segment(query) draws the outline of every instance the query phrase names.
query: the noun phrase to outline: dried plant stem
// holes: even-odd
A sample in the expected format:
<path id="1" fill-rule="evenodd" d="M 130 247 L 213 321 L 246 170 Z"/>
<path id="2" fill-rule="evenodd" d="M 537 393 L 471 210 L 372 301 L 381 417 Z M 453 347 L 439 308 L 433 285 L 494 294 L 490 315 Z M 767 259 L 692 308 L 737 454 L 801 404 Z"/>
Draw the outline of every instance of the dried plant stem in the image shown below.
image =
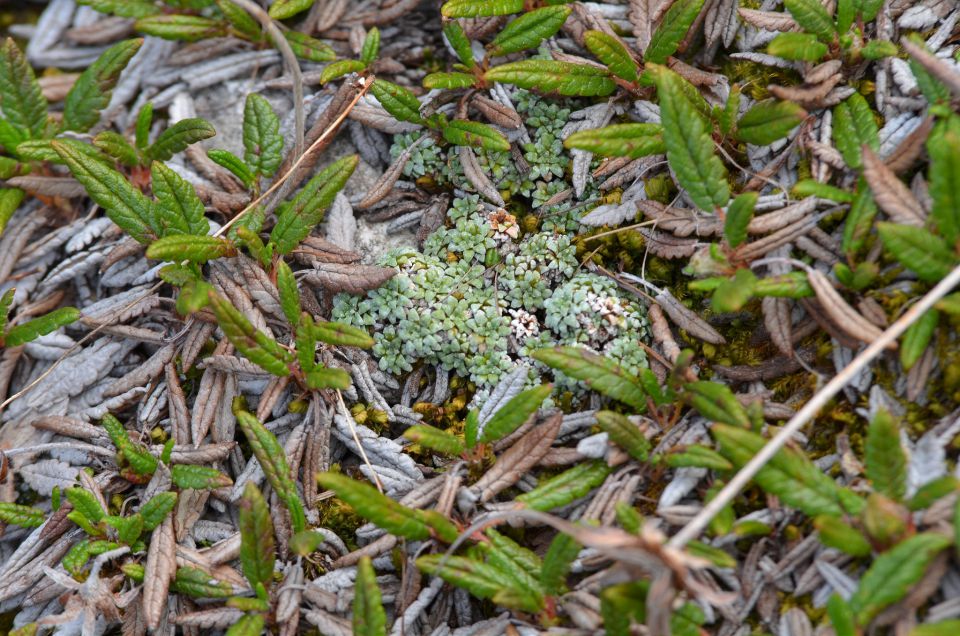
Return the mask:
<path id="1" fill-rule="evenodd" d="M 303 81 L 300 66 L 293 51 L 280 29 L 264 9 L 251 0 L 233 0 L 236 4 L 254 16 L 271 38 L 274 45 L 280 53 L 291 75 L 293 94 L 295 121 L 295 155 L 300 156 L 303 150 L 305 130 L 305 118 L 303 106 L 304 97 L 303 92 Z"/>
<path id="2" fill-rule="evenodd" d="M 342 410 L 351 431 L 352 436 L 360 454 L 366 466 L 370 469 L 375 485 L 380 493 L 384 495 L 384 490 L 377 473 L 367 456 L 364 448 L 355 428 L 353 418 L 347 408 L 341 393 L 338 389 L 336 392 L 339 406 Z"/>
<path id="3" fill-rule="evenodd" d="M 937 302 L 960 283 L 960 265 L 954 269 L 920 300 L 909 309 L 810 399 L 787 423 L 726 485 L 693 519 L 668 541 L 668 547 L 681 548 L 697 537 L 715 516 L 722 511 L 775 455 L 797 431 L 809 421 L 866 366 L 881 353 Z"/>

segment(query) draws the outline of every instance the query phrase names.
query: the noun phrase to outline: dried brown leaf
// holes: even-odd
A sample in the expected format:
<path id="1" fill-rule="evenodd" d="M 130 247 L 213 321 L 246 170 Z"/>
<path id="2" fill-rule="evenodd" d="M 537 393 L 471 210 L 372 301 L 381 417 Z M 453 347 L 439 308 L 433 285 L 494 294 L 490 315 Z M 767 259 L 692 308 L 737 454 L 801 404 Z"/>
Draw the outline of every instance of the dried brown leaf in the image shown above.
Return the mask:
<path id="1" fill-rule="evenodd" d="M 811 269 L 807 271 L 808 280 L 815 293 L 820 305 L 829 316 L 834 324 L 849 336 L 863 342 L 869 343 L 881 336 L 882 330 L 865 318 L 846 302 L 826 276 L 817 270 Z M 890 348 L 895 348 L 897 344 L 893 343 Z"/>
<path id="2" fill-rule="evenodd" d="M 699 242 L 696 238 L 681 238 L 668 234 L 647 228 L 642 228 L 638 231 L 646 238 L 646 248 L 655 255 L 667 259 L 673 259 L 689 257 L 697 250 Z"/>
<path id="3" fill-rule="evenodd" d="M 664 289 L 655 298 L 656 302 L 678 327 L 685 330 L 692 336 L 712 344 L 726 344 L 725 338 L 715 329 L 691 310 L 678 301 L 668 290 Z"/>
<path id="4" fill-rule="evenodd" d="M 960 72 L 953 68 L 921 46 L 917 45 L 908 38 L 902 38 L 900 42 L 906 52 L 923 67 L 935 78 L 941 82 L 956 96 L 960 96 Z"/>
<path id="5" fill-rule="evenodd" d="M 495 205 L 502 207 L 506 204 L 499 192 L 483 171 L 472 148 L 468 146 L 460 146 L 458 149 L 458 157 L 463 168 L 465 176 L 474 187 L 480 195 Z"/>
<path id="6" fill-rule="evenodd" d="M 921 227 L 924 223 L 925 215 L 922 207 L 910 190 L 896 175 L 868 146 L 864 144 L 862 148 L 863 170 L 863 175 L 870 187 L 877 205 L 896 223 Z"/>
<path id="7" fill-rule="evenodd" d="M 768 297 L 762 298 L 761 305 L 765 327 L 770 335 L 773 343 L 784 355 L 791 357 L 794 351 L 791 338 L 792 326 L 790 302 L 786 298 Z"/>
<path id="8" fill-rule="evenodd" d="M 370 290 L 378 287 L 395 276 L 397 272 L 395 269 L 368 265 L 325 263 L 315 269 L 308 272 L 303 280 L 310 285 L 322 287 L 331 292 L 344 292 L 352 294 L 363 294 Z"/>
<path id="9" fill-rule="evenodd" d="M 143 610 L 146 623 L 150 629 L 156 629 L 159 625 L 168 598 L 169 586 L 176 569 L 176 545 L 174 533 L 172 516 L 168 515 L 160 525 L 152 532 L 146 563 L 144 585 L 142 595 Z"/>
<path id="10" fill-rule="evenodd" d="M 563 418 L 562 413 L 555 413 L 534 427 L 509 449 L 499 456 L 494 465 L 472 486 L 472 490 L 478 491 L 480 502 L 487 502 L 500 492 L 516 483 L 519 479 L 537 464 L 550 448 L 558 433 Z"/>
<path id="11" fill-rule="evenodd" d="M 744 22 L 759 29 L 775 32 L 797 31 L 800 27 L 790 14 L 778 12 L 764 11 L 746 8 L 739 8 L 738 12 Z"/>
<path id="12" fill-rule="evenodd" d="M 498 126 L 509 129 L 518 129 L 522 126 L 523 122 L 521 117 L 517 111 L 511 107 L 500 103 L 484 95 L 478 94 L 473 97 L 472 104 L 475 107 L 492 123 Z"/>

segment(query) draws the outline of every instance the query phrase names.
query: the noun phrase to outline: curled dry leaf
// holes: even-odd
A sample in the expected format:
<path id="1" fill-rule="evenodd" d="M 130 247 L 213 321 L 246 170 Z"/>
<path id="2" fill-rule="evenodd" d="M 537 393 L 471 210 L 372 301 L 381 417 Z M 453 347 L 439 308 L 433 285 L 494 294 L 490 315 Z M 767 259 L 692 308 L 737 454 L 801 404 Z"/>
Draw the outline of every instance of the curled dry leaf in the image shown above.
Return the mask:
<path id="1" fill-rule="evenodd" d="M 725 344 L 726 340 L 722 335 L 694 312 L 678 301 L 666 288 L 657 295 L 655 299 L 657 303 L 676 325 L 693 336 L 711 344 Z"/>
<path id="2" fill-rule="evenodd" d="M 370 208 L 384 199 L 390 192 L 402 173 L 404 167 L 415 149 L 429 137 L 422 136 L 407 147 L 373 185 L 370 190 L 362 200 L 357 204 L 357 208 L 363 210 Z"/>
<path id="3" fill-rule="evenodd" d="M 498 206 L 502 207 L 506 204 L 499 192 L 483 171 L 478 162 L 476 155 L 471 147 L 467 146 L 459 146 L 458 151 L 458 156 L 466 177 L 480 195 L 492 203 Z"/>
<path id="4" fill-rule="evenodd" d="M 303 280 L 310 285 L 322 287 L 331 292 L 344 292 L 352 294 L 362 294 L 381 285 L 397 274 L 395 269 L 368 265 L 353 264 L 323 263 L 313 270 L 308 271 Z"/>
<path id="5" fill-rule="evenodd" d="M 147 558 L 145 571 L 144 586 L 142 594 L 142 604 L 146 625 L 154 631 L 159 626 L 164 609 L 167 603 L 169 587 L 176 568 L 176 543 L 174 533 L 172 516 L 168 515 L 160 525 L 152 532 Z"/>
<path id="6" fill-rule="evenodd" d="M 549 450 L 559 431 L 563 418 L 562 413 L 556 413 L 534 426 L 510 448 L 498 457 L 496 463 L 470 488 L 478 493 L 480 502 L 487 502 L 500 492 L 516 483 L 521 477 L 538 464 L 540 460 Z"/>
<path id="7" fill-rule="evenodd" d="M 846 302 L 826 276 L 817 270 L 812 269 L 807 272 L 808 280 L 816 295 L 821 306 L 839 328 L 848 335 L 862 342 L 870 343 L 881 336 L 882 330 L 865 318 L 850 305 Z M 890 348 L 896 348 L 896 343 L 892 343 Z"/>
<path id="8" fill-rule="evenodd" d="M 875 200 L 879 207 L 896 223 L 920 227 L 924 225 L 925 215 L 923 208 L 906 185 L 902 183 L 896 174 L 865 144 L 862 148 L 863 175 L 869 184 Z"/>

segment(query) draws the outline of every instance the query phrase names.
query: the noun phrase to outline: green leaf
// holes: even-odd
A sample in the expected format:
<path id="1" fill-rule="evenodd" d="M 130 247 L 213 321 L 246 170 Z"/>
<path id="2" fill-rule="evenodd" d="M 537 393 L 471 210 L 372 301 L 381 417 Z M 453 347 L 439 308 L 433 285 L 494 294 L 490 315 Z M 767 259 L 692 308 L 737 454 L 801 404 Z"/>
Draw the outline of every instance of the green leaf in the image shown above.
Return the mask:
<path id="1" fill-rule="evenodd" d="M 811 297 L 815 295 L 804 272 L 796 271 L 756 280 L 753 292 L 755 296 L 767 296 L 793 298 Z"/>
<path id="2" fill-rule="evenodd" d="M 818 531 L 820 540 L 825 546 L 834 548 L 855 557 L 862 557 L 869 556 L 872 551 L 871 545 L 859 530 L 852 527 L 838 517 L 823 515 L 814 519 L 814 525 Z"/>
<path id="3" fill-rule="evenodd" d="M 313 327 L 313 332 L 315 339 L 328 344 L 339 346 L 349 346 L 363 348 L 371 348 L 375 342 L 370 336 L 366 329 L 356 327 L 342 323 L 332 322 L 316 322 Z"/>
<path id="4" fill-rule="evenodd" d="M 840 487 L 817 467 L 802 453 L 793 449 L 786 448 L 779 451 L 770 462 L 760 470 L 754 480 L 766 492 L 779 497 L 784 504 L 797 509 L 812 517 L 822 515 L 841 516 L 846 512 L 856 513 L 860 510 L 845 510 L 844 504 L 849 505 Z M 720 447 L 720 452 L 738 468 L 742 467 L 766 444 L 766 440 L 757 434 L 743 428 L 721 424 L 714 424 L 711 430 Z"/>
<path id="5" fill-rule="evenodd" d="M 868 429 L 865 446 L 866 475 L 873 485 L 873 490 L 898 501 L 902 500 L 906 492 L 907 484 L 907 456 L 901 444 L 900 430 L 896 420 L 887 410 L 879 409 L 871 421 Z"/>
<path id="6" fill-rule="evenodd" d="M 358 561 L 354 593 L 352 624 L 353 634 L 357 636 L 384 636 L 386 632 L 386 614 L 382 604 L 381 593 L 376 580 L 376 574 L 369 556 L 364 556 Z"/>
<path id="7" fill-rule="evenodd" d="M 310 8 L 313 4 L 315 0 L 276 0 L 270 7 L 269 12 L 269 16 L 276 20 L 282 20 L 290 18 Z"/>
<path id="8" fill-rule="evenodd" d="M 245 10 L 230 0 L 215 0 L 217 6 L 230 23 L 234 30 L 252 40 L 256 41 L 260 39 L 262 35 L 261 27 L 257 21 Z"/>
<path id="9" fill-rule="evenodd" d="M 564 592 L 566 588 L 565 581 L 573 562 L 579 554 L 581 547 L 571 536 L 563 533 L 558 533 L 551 542 L 549 547 L 544 557 L 540 575 L 540 583 L 547 595 L 558 596 Z"/>
<path id="10" fill-rule="evenodd" d="M 160 8 L 151 0 L 78 0 L 78 4 L 88 6 L 102 13 L 128 18 L 138 18 L 156 14 L 160 12 Z"/>
<path id="11" fill-rule="evenodd" d="M 254 175 L 241 159 L 229 151 L 218 149 L 207 150 L 208 157 L 216 163 L 230 171 L 235 176 L 249 189 L 254 181 Z"/>
<path id="12" fill-rule="evenodd" d="M 833 136 L 835 145 L 849 167 L 857 170 L 862 166 L 861 151 L 861 146 L 865 144 L 875 151 L 879 152 L 879 131 L 871 109 L 863 96 L 859 93 L 855 93 L 835 107 L 833 113 Z"/>
<path id="13" fill-rule="evenodd" d="M 897 55 L 899 51 L 897 45 L 890 41 L 884 40 L 874 40 L 869 42 L 860 50 L 860 54 L 866 59 L 871 60 L 876 60 L 888 57 L 893 57 Z"/>
<path id="14" fill-rule="evenodd" d="M 7 38 L 0 53 L 0 106 L 7 121 L 30 138 L 42 138 L 46 132 L 48 104 L 42 93 L 31 66 L 12 38 Z"/>
<path id="15" fill-rule="evenodd" d="M 46 519 L 46 514 L 41 510 L 29 506 L 5 502 L 0 502 L 0 521 L 6 524 L 11 524 L 27 528 L 37 527 L 43 524 Z"/>
<path id="16" fill-rule="evenodd" d="M 178 233 L 195 235 L 196 238 L 211 239 L 207 235 L 210 228 L 209 223 L 205 216 L 205 209 L 193 186 L 174 171 L 162 163 L 155 160 L 151 166 L 151 177 L 152 189 L 158 200 L 155 209 L 157 228 L 164 237 Z"/>
<path id="17" fill-rule="evenodd" d="M 173 234 L 157 240 L 150 245 L 146 252 L 146 256 L 152 259 L 170 261 L 178 261 L 187 260 L 200 263 L 226 256 L 233 256 L 237 254 L 237 249 L 231 241 L 222 237 L 185 235 L 186 234 Z"/>
<path id="18" fill-rule="evenodd" d="M 360 55 L 360 61 L 369 66 L 376 60 L 379 53 L 381 39 L 378 27 L 372 27 L 366 35 L 362 44 Z"/>
<path id="19" fill-rule="evenodd" d="M 856 254 L 863 248 L 867 240 L 873 233 L 873 222 L 878 211 L 870 189 L 862 177 L 852 200 L 851 206 L 844 224 L 844 232 L 841 247 L 842 251 L 847 254 Z"/>
<path id="20" fill-rule="evenodd" d="M 692 556 L 708 560 L 716 567 L 721 568 L 736 568 L 737 564 L 737 560 L 732 556 L 720 548 L 695 540 L 689 543 L 686 547 L 686 551 Z M 695 636 L 700 636 L 700 632 L 694 632 Z"/>
<path id="21" fill-rule="evenodd" d="M 908 636 L 952 636 L 960 632 L 960 619 L 949 619 L 933 623 L 924 623 L 913 628 Z M 840 634 L 838 631 L 838 636 L 848 636 L 845 634 Z M 854 632 L 850 632 L 850 636 L 855 636 Z M 13 631 L 10 635 L 13 636 Z"/>
<path id="22" fill-rule="evenodd" d="M 325 536 L 318 532 L 309 530 L 305 530 L 297 533 L 290 539 L 289 544 L 290 550 L 296 554 L 305 557 L 317 551 L 319 547 L 326 541 Z"/>
<path id="23" fill-rule="evenodd" d="M 78 149 L 79 142 L 61 140 L 51 142 L 52 146 L 68 167 L 75 178 L 83 185 L 91 199 L 103 208 L 110 219 L 140 243 L 148 244 L 157 233 L 151 226 L 151 204 L 141 192 L 135 188 L 118 172 L 97 162 L 89 160 L 84 152 Z"/>
<path id="24" fill-rule="evenodd" d="M 314 226 L 322 220 L 324 212 L 352 174 L 359 161 L 359 155 L 351 155 L 335 162 L 309 180 L 293 200 L 280 206 L 277 222 L 272 231 L 270 239 L 276 246 L 279 254 L 288 254 L 310 233 Z"/>
<path id="25" fill-rule="evenodd" d="M 947 119 L 938 122 L 927 139 L 926 146 L 930 159 L 928 171 L 929 181 L 929 193 L 932 200 L 931 216 L 935 222 L 940 234 L 950 245 L 954 245 L 960 237 L 960 156 L 956 151 L 960 146 L 960 117 L 952 116 Z"/>
<path id="26" fill-rule="evenodd" d="M 861 14 L 861 16 L 864 22 L 870 22 L 874 20 L 879 12 L 883 5 L 883 0 L 857 0 L 856 4 Z"/>
<path id="27" fill-rule="evenodd" d="M 227 475 L 212 467 L 197 465 L 178 465 L 171 466 L 171 476 L 173 484 L 182 489 L 215 489 L 230 486 L 234 483 Z"/>
<path id="28" fill-rule="evenodd" d="M 75 576 L 82 573 L 84 567 L 90 557 L 90 551 L 89 547 L 91 543 L 91 539 L 83 539 L 73 545 L 61 561 L 61 563 L 66 571 Z M 76 514 L 71 511 L 71 515 Z"/>
<path id="29" fill-rule="evenodd" d="M 295 278 L 293 272 L 287 263 L 282 258 L 277 261 L 276 272 L 277 286 L 281 308 L 290 325 L 294 328 L 298 326 L 300 319 L 301 313 L 299 289 Z"/>
<path id="30" fill-rule="evenodd" d="M 859 632 L 856 628 L 855 619 L 848 603 L 838 594 L 834 592 L 829 599 L 827 605 L 827 613 L 836 636 L 857 636 Z"/>
<path id="31" fill-rule="evenodd" d="M 604 632 L 608 636 L 630 636 L 632 632 L 630 627 L 632 621 L 641 624 L 646 620 L 646 596 L 649 585 L 648 581 L 640 580 L 627 583 L 622 583 L 607 586 L 600 591 L 600 612 L 603 619 Z"/>
<path id="32" fill-rule="evenodd" d="M 114 88 L 120 77 L 121 73 L 142 45 L 143 39 L 132 39 L 119 42 L 108 49 L 90 66 L 81 74 L 65 98 L 63 120 L 65 129 L 82 132 L 87 131 L 99 121 L 100 111 L 108 105 Z"/>
<path id="33" fill-rule="evenodd" d="M 663 16 L 657 31 L 653 34 L 644 54 L 645 61 L 663 65 L 669 56 L 673 55 L 703 7 L 704 0 L 677 0 Z"/>
<path id="34" fill-rule="evenodd" d="M 509 54 L 539 46 L 541 42 L 557 33 L 573 10 L 567 6 L 559 5 L 542 7 L 524 14 L 510 22 L 494 39 L 489 46 L 491 55 L 498 56 Z"/>
<path id="35" fill-rule="evenodd" d="M 471 44 L 469 39 L 464 32 L 459 22 L 455 20 L 443 21 L 443 33 L 447 41 L 455 52 L 460 62 L 470 69 L 476 68 L 476 62 L 474 58 Z"/>
<path id="36" fill-rule="evenodd" d="M 638 381 L 613 361 L 580 347 L 570 346 L 562 346 L 553 348 L 536 350 L 532 354 L 533 358 L 571 377 L 582 381 L 593 390 L 629 405 L 640 411 L 646 410 L 646 401 L 644 392 Z"/>
<path id="37" fill-rule="evenodd" d="M 328 472 L 319 474 L 317 478 L 320 485 L 335 492 L 338 497 L 350 505 L 359 515 L 392 534 L 412 540 L 423 540 L 431 537 L 431 527 L 427 522 L 422 511 L 406 507 L 387 497 L 368 484 L 351 479 L 337 473 Z M 447 521 L 455 537 L 458 531 Z"/>
<path id="38" fill-rule="evenodd" d="M 403 436 L 416 444 L 448 456 L 455 457 L 460 456 L 466 449 L 464 443 L 459 437 L 440 429 L 427 425 L 415 425 L 404 431 Z"/>
<path id="39" fill-rule="evenodd" d="M 734 468 L 733 464 L 714 450 L 701 445 L 694 444 L 686 447 L 683 451 L 672 453 L 666 456 L 665 460 L 667 465 L 673 468 L 690 467 L 706 468 L 717 471 L 729 471 Z"/>
<path id="40" fill-rule="evenodd" d="M 799 25 L 806 31 L 815 35 L 826 43 L 832 42 L 836 34 L 836 30 L 833 21 L 819 0 L 784 0 L 784 5 Z"/>
<path id="41" fill-rule="evenodd" d="M 9 318 L 9 314 L 15 294 L 16 288 L 10 288 L 0 296 L 0 335 L 5 334 Z"/>
<path id="42" fill-rule="evenodd" d="M 136 513 L 127 517 L 107 516 L 105 520 L 107 524 L 116 530 L 118 539 L 121 543 L 132 546 L 136 543 L 142 534 L 144 525 L 142 515 Z"/>
<path id="43" fill-rule="evenodd" d="M 564 506 L 579 498 L 584 496 L 604 481 L 612 469 L 602 460 L 593 460 L 579 463 L 573 467 L 543 482 L 532 490 L 516 497 L 514 501 L 523 503 L 525 508 L 541 511 L 545 511 Z"/>
<path id="44" fill-rule="evenodd" d="M 137 148 L 142 149 L 146 148 L 149 142 L 149 134 L 153 119 L 153 102 L 147 102 L 141 108 L 138 113 L 135 125 L 135 144 Z"/>
<path id="45" fill-rule="evenodd" d="M 503 573 L 498 569 L 486 563 L 465 557 L 459 556 L 445 557 L 441 554 L 433 554 L 420 557 L 416 561 L 417 567 L 425 573 L 438 576 L 449 583 L 465 589 L 474 596 L 481 599 L 491 599 L 505 587 Z"/>
<path id="46" fill-rule="evenodd" d="M 753 296 L 757 281 L 756 276 L 748 268 L 742 268 L 737 270 L 733 277 L 725 280 L 714 290 L 711 301 L 712 309 L 719 313 L 726 313 L 739 311 Z"/>
<path id="47" fill-rule="evenodd" d="M 99 524 L 104 518 L 106 514 L 98 500 L 93 494 L 78 486 L 74 486 L 65 491 L 67 498 L 72 505 L 74 510 L 78 512 L 93 525 Z"/>
<path id="48" fill-rule="evenodd" d="M 233 591 L 232 587 L 229 583 L 218 581 L 202 569 L 186 566 L 177 568 L 175 578 L 171 585 L 172 591 L 196 598 L 226 598 L 232 595 Z"/>
<path id="49" fill-rule="evenodd" d="M 876 225 L 882 242 L 891 255 L 903 265 L 914 272 L 921 280 L 934 283 L 947 276 L 957 263 L 956 256 L 943 239 L 920 227 L 881 222 Z"/>
<path id="50" fill-rule="evenodd" d="M 924 510 L 928 508 L 935 502 L 941 498 L 960 490 L 960 481 L 955 477 L 951 475 L 947 475 L 934 479 L 919 487 L 917 491 L 911 499 L 906 503 L 909 510 L 914 511 Z"/>
<path id="51" fill-rule="evenodd" d="M 807 112 L 798 105 L 791 102 L 774 100 L 770 99 L 755 103 L 737 122 L 736 134 L 738 139 L 745 142 L 758 145 L 768 145 L 786 136 L 807 117 Z"/>
<path id="52" fill-rule="evenodd" d="M 16 188 L 0 188 L 0 233 L 1 235 L 10 219 L 19 207 L 25 195 L 24 191 Z"/>
<path id="53" fill-rule="evenodd" d="M 639 123 L 609 125 L 603 128 L 585 130 L 573 133 L 564 140 L 564 147 L 571 149 L 578 149 L 604 156 L 625 156 L 633 159 L 667 152 L 663 137 L 663 128 L 659 124 Z"/>
<path id="54" fill-rule="evenodd" d="M 147 157 L 154 160 L 165 161 L 169 159 L 175 154 L 184 151 L 189 145 L 214 136 L 216 132 L 211 124 L 202 118 L 188 118 L 177 122 L 168 127 L 159 135 L 154 143 L 146 148 L 145 153 Z"/>
<path id="55" fill-rule="evenodd" d="M 471 146 L 493 151 L 510 151 L 510 143 L 503 134 L 490 126 L 477 122 L 462 120 L 452 120 L 441 129 L 445 141 L 457 146 Z"/>
<path id="56" fill-rule="evenodd" d="M 926 99 L 930 104 L 947 103 L 951 100 L 951 92 L 940 80 L 935 77 L 921 64 L 914 57 L 910 56 L 909 61 L 910 69 L 916 80 L 919 88 Z M 930 52 L 924 40 L 917 34 L 910 34 L 906 36 L 910 42 L 928 52 Z"/>
<path id="57" fill-rule="evenodd" d="M 524 0 L 450 0 L 441 6 L 441 15 L 446 18 L 467 18 L 514 14 L 524 10 Z"/>
<path id="58" fill-rule="evenodd" d="M 342 369 L 334 368 L 329 368 L 319 364 L 306 373 L 306 382 L 309 388 L 314 390 L 328 388 L 344 390 L 349 389 L 351 382 L 350 374 Z"/>
<path id="59" fill-rule="evenodd" d="M 838 0 L 835 13 L 836 23 L 836 30 L 841 36 L 848 33 L 854 20 L 857 7 L 858 0 Z"/>
<path id="60" fill-rule="evenodd" d="M 370 91 L 377 99 L 386 111 L 399 120 L 415 123 L 422 123 L 423 119 L 420 115 L 420 103 L 416 96 L 408 89 L 383 79 L 377 78 L 370 87 Z"/>
<path id="61" fill-rule="evenodd" d="M 476 446 L 479 429 L 479 411 L 476 409 L 471 409 L 468 413 L 464 423 L 464 440 L 469 450 Z"/>
<path id="62" fill-rule="evenodd" d="M 140 159 L 136 149 L 129 142 L 124 136 L 112 131 L 102 131 L 95 136 L 92 141 L 93 145 L 128 168 L 139 165 Z"/>
<path id="63" fill-rule="evenodd" d="M 0 338 L 6 347 L 15 347 L 33 341 L 39 337 L 53 332 L 61 327 L 72 323 L 80 318 L 80 311 L 72 307 L 64 307 L 55 310 L 45 315 L 8 329 L 5 335 L 0 334 Z"/>
<path id="64" fill-rule="evenodd" d="M 143 517 L 144 523 L 144 531 L 148 532 L 153 530 L 161 524 L 166 517 L 173 509 L 176 504 L 178 496 L 176 492 L 162 492 L 153 497 L 140 507 L 139 514 Z"/>
<path id="65" fill-rule="evenodd" d="M 939 313 L 934 308 L 926 312 L 913 324 L 905 332 L 901 342 L 900 359 L 903 367 L 906 372 L 913 367 L 923 354 L 930 342 L 939 321 Z"/>
<path id="66" fill-rule="evenodd" d="M 225 636 L 259 636 L 264 633 L 265 617 L 263 613 L 245 613 L 238 621 L 227 630 Z"/>
<path id="67" fill-rule="evenodd" d="M 245 150 L 244 159 L 251 171 L 266 176 L 273 176 L 282 161 L 283 139 L 279 132 L 279 119 L 268 101 L 257 93 L 251 93 L 246 97 L 243 122 L 243 141 Z"/>
<path id="68" fill-rule="evenodd" d="M 210 305 L 224 334 L 242 355 L 273 375 L 286 376 L 290 374 L 289 364 L 293 357 L 273 339 L 257 329 L 228 301 L 222 298 L 214 292 L 210 292 L 209 297 Z"/>
<path id="69" fill-rule="evenodd" d="M 223 36 L 227 34 L 226 23 L 219 20 L 193 15 L 185 15 L 170 14 L 164 15 L 150 16 L 137 20 L 134 25 L 135 29 L 143 33 L 169 40 L 176 40 L 192 42 L 208 38 Z"/>
<path id="70" fill-rule="evenodd" d="M 724 225 L 724 235 L 730 247 L 735 248 L 746 240 L 748 226 L 753 217 L 754 210 L 759 194 L 754 191 L 741 193 L 732 201 L 728 209 Z"/>
<path id="71" fill-rule="evenodd" d="M 880 611 L 903 598 L 925 574 L 929 565 L 938 554 L 952 543 L 951 538 L 931 532 L 925 532 L 909 537 L 875 559 L 860 580 L 858 588 L 849 601 L 858 625 L 866 626 Z"/>
<path id="72" fill-rule="evenodd" d="M 336 56 L 335 52 L 329 45 L 322 41 L 295 30 L 288 30 L 283 32 L 284 37 L 287 41 L 296 56 L 307 61 L 319 63 L 333 61 Z"/>
<path id="73" fill-rule="evenodd" d="M 727 136 L 733 132 L 739 111 L 741 99 L 741 90 L 739 84 L 733 84 L 730 89 L 729 95 L 727 101 L 722 109 L 716 106 L 714 116 L 722 133 Z"/>
<path id="74" fill-rule="evenodd" d="M 830 185 L 818 182 L 812 179 L 802 179 L 795 184 L 791 191 L 794 196 L 798 198 L 805 198 L 809 196 L 815 196 L 833 201 L 839 203 L 849 203 L 853 201 L 854 197 L 853 193 Z"/>
<path id="75" fill-rule="evenodd" d="M 273 525 L 271 521 L 269 507 L 263 496 L 253 482 L 248 482 L 239 503 L 239 526 L 241 537 L 240 558 L 243 574 L 254 588 L 258 583 L 268 588 L 272 581 L 275 561 Z"/>
<path id="76" fill-rule="evenodd" d="M 477 81 L 476 77 L 471 74 L 460 72 L 437 72 L 428 74 L 423 80 L 423 87 L 430 89 L 444 89 L 453 90 L 472 87 Z"/>
<path id="77" fill-rule="evenodd" d="M 479 439 L 479 443 L 490 443 L 504 438 L 512 433 L 534 415 L 542 403 L 550 394 L 553 388 L 552 384 L 544 384 L 519 393 L 502 406 L 496 412 L 483 427 Z"/>
<path id="78" fill-rule="evenodd" d="M 685 95 L 683 86 L 684 80 L 672 71 L 660 66 L 648 65 L 653 75 L 660 101 L 661 115 L 668 160 L 682 186 L 696 205 L 706 211 L 712 211 L 726 205 L 729 199 L 726 168 L 713 151 L 713 141 L 707 124 Z"/>
<path id="79" fill-rule="evenodd" d="M 621 40 L 606 33 L 599 31 L 590 30 L 584 33 L 584 42 L 589 51 L 609 68 L 611 73 L 629 82 L 634 83 L 638 81 L 638 65 L 629 51 L 625 47 Z"/>
<path id="80" fill-rule="evenodd" d="M 602 431 L 606 432 L 611 440 L 625 450 L 634 458 L 642 462 L 647 460 L 651 448 L 651 444 L 637 426 L 624 415 L 611 411 L 604 410 L 596 413 L 597 424 Z"/>
<path id="81" fill-rule="evenodd" d="M 334 61 L 327 65 L 321 73 L 319 80 L 320 84 L 322 85 L 351 73 L 358 73 L 366 70 L 366 65 L 358 60 L 346 59 Z"/>
<path id="82" fill-rule="evenodd" d="M 819 41 L 815 35 L 807 33 L 786 32 L 777 36 L 767 45 L 767 54 L 788 60 L 817 62 L 829 52 L 827 45 Z"/>
<path id="83" fill-rule="evenodd" d="M 554 93 L 565 96 L 575 96 L 588 97 L 609 95 L 615 91 L 617 85 L 606 70 L 594 66 L 551 60 L 524 60 L 496 66 L 485 72 L 484 79 L 488 82 L 501 82 L 527 89 L 534 89 L 546 93 Z"/>

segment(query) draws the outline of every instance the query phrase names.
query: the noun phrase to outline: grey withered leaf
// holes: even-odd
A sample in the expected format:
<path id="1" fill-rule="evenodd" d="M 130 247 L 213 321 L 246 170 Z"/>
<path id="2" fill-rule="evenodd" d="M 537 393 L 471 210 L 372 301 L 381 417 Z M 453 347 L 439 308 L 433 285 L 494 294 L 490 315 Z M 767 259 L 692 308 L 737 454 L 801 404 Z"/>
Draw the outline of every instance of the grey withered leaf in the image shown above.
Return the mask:
<path id="1" fill-rule="evenodd" d="M 357 295 L 362 294 L 381 285 L 397 274 L 395 269 L 369 265 L 355 264 L 321 263 L 312 270 L 307 271 L 303 278 L 304 282 L 311 285 L 321 287 L 332 292 L 344 292 Z"/>
<path id="2" fill-rule="evenodd" d="M 480 195 L 494 204 L 501 207 L 506 204 L 499 192 L 483 171 L 472 148 L 464 145 L 458 147 L 458 156 L 466 177 Z"/>
<path id="3" fill-rule="evenodd" d="M 378 203 L 387 196 L 401 175 L 404 167 L 415 149 L 429 137 L 422 136 L 407 147 L 381 176 L 374 184 L 364 198 L 357 204 L 357 208 L 363 210 L 367 209 Z"/>

